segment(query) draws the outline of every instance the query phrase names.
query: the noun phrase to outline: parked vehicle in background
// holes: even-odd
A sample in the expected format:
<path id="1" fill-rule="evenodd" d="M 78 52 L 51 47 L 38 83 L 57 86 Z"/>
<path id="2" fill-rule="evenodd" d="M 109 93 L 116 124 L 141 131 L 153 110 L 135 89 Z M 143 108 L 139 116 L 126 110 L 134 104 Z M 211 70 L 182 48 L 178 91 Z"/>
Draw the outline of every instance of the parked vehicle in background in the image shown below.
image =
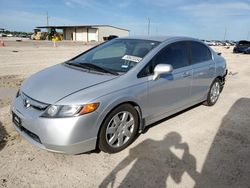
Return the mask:
<path id="1" fill-rule="evenodd" d="M 0 37 L 6 37 L 8 36 L 4 33 L 0 33 Z"/>
<path id="2" fill-rule="evenodd" d="M 219 46 L 220 44 L 221 43 L 217 40 L 212 41 L 215 43 L 215 46 Z"/>
<path id="3" fill-rule="evenodd" d="M 103 40 L 106 41 L 111 40 L 119 37 L 115 35 L 110 35 L 107 37 L 103 37 Z"/>
<path id="4" fill-rule="evenodd" d="M 153 123 L 203 101 L 208 106 L 214 105 L 217 101 L 224 85 L 227 72 L 225 59 L 220 56 L 209 47 L 199 40 L 186 37 L 127 37 L 113 39 L 88 50 L 66 62 L 48 68 L 33 75 L 22 83 L 21 87 L 11 105 L 12 120 L 15 128 L 27 140 L 38 147 L 55 152 L 76 154 L 86 152 L 98 148 L 105 152 L 112 153 L 118 152 L 129 146 L 134 140 L 137 134 L 143 131 L 145 127 Z"/>
<path id="5" fill-rule="evenodd" d="M 211 46 L 215 46 L 215 43 L 211 41 L 207 40 L 202 40 L 206 45 Z"/>
<path id="6" fill-rule="evenodd" d="M 250 41 L 242 40 L 243 41 L 238 41 L 240 42 L 236 43 L 236 45 L 233 50 L 234 53 L 241 53 L 250 54 Z"/>

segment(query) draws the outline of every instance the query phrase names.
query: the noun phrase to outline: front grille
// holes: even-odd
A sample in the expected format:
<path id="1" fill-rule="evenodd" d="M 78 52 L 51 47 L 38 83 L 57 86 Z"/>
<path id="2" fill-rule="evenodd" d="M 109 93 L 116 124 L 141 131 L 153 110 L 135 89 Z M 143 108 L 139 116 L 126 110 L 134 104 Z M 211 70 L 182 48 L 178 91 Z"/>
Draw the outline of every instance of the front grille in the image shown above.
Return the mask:
<path id="1" fill-rule="evenodd" d="M 28 96 L 22 92 L 20 92 L 20 95 L 22 99 L 23 103 L 26 108 L 31 108 L 41 111 L 45 110 L 49 105 L 50 104 L 43 103 L 39 101 L 33 99 Z"/>
<path id="2" fill-rule="evenodd" d="M 21 126 L 20 129 L 20 130 L 24 132 L 34 140 L 37 142 L 40 142 L 38 143 L 42 144 L 40 139 L 37 135 L 32 132 Z"/>

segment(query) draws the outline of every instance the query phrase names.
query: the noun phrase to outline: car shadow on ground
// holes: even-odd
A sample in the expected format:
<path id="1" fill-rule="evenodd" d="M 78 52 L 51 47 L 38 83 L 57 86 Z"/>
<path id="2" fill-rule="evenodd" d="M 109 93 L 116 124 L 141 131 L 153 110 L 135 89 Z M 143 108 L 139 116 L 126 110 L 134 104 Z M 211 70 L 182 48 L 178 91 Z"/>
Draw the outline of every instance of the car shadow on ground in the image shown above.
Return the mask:
<path id="1" fill-rule="evenodd" d="M 0 122 L 0 151 L 4 148 L 7 142 L 6 139 L 8 134 L 7 133 L 4 126 L 3 125 L 1 121 Z"/>
<path id="2" fill-rule="evenodd" d="M 216 135 L 212 143 L 200 174 L 196 168 L 196 157 L 190 153 L 188 143 L 182 140 L 180 133 L 172 132 L 166 135 L 164 139 L 159 141 L 148 139 L 139 144 L 130 150 L 129 155 L 122 160 L 103 181 L 100 185 L 100 187 L 112 187 L 117 184 L 121 187 L 167 187 L 166 182 L 169 177 L 177 184 L 182 183 L 183 174 L 186 173 L 192 178 L 195 183 L 195 187 L 250 187 L 249 176 L 250 172 L 250 99 L 246 98 L 241 98 L 235 102 L 228 112 L 224 117 Z M 122 180 L 117 180 L 117 174 L 131 164 L 133 164 L 129 171 Z M 181 158 L 177 156 L 172 152 L 171 148 L 182 150 L 183 154 Z"/>
<path id="3" fill-rule="evenodd" d="M 249 181 L 250 173 L 250 98 L 241 98 L 236 101 L 232 106 L 226 115 L 223 119 L 220 127 L 214 139 L 207 156 L 201 172 L 201 176 L 196 183 L 196 187 L 204 187 L 202 188 L 211 187 L 221 187 L 219 188 L 238 187 L 244 188 L 250 187 L 250 179 Z"/>
<path id="4" fill-rule="evenodd" d="M 176 132 L 172 132 L 167 134 L 164 139 L 159 141 L 148 139 L 144 141 L 135 147 L 130 150 L 129 155 L 122 162 L 117 165 L 101 184 L 100 187 L 107 187 L 111 185 L 112 188 L 115 182 L 117 174 L 133 162 L 134 162 L 133 166 L 126 175 L 126 176 L 119 184 L 120 187 L 166 187 L 166 181 L 169 176 L 174 180 L 177 184 L 181 182 L 184 172 L 186 172 L 196 181 L 200 174 L 196 170 L 196 160 L 194 156 L 189 152 L 189 147 L 186 142 L 182 142 L 182 138 L 180 134 Z M 177 157 L 171 150 L 172 148 L 183 150 L 183 154 L 182 158 Z"/>

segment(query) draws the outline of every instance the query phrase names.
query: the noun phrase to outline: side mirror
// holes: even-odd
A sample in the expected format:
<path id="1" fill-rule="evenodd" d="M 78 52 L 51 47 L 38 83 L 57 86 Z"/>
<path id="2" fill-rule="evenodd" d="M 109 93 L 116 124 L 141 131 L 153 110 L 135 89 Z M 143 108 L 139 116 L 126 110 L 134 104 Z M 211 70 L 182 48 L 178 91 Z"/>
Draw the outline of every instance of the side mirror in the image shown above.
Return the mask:
<path id="1" fill-rule="evenodd" d="M 172 65 L 168 64 L 159 64 L 154 68 L 154 72 L 153 79 L 154 80 L 158 79 L 161 74 L 167 74 L 172 72 L 173 70 L 173 69 Z"/>

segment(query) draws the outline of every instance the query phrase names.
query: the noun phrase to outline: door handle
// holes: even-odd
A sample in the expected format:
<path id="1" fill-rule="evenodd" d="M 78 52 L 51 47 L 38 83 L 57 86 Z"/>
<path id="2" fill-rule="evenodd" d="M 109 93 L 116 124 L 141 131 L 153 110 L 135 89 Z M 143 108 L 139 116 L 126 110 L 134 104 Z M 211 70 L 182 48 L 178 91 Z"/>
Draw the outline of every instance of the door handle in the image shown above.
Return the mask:
<path id="1" fill-rule="evenodd" d="M 185 77 L 183 78 L 191 76 L 191 73 L 189 72 L 185 72 L 185 74 L 184 72 L 182 76 Z"/>

